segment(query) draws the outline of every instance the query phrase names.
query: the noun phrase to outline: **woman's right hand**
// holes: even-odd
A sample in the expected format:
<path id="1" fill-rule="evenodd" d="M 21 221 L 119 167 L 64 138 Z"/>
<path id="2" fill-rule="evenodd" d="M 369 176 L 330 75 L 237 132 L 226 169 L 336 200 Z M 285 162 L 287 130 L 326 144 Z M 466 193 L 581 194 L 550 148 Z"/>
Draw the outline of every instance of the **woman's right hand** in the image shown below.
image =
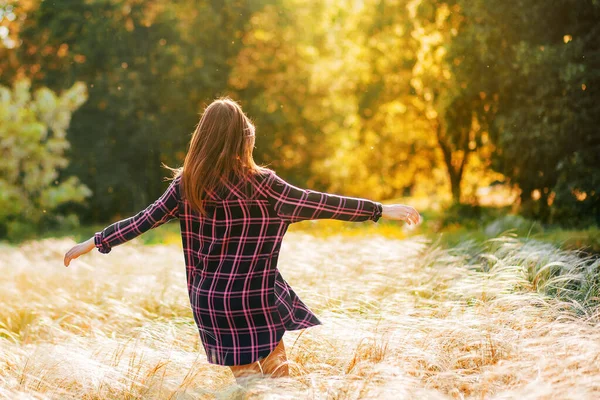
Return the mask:
<path id="1" fill-rule="evenodd" d="M 95 248 L 94 237 L 92 237 L 85 241 L 74 246 L 65 254 L 64 259 L 64 263 L 65 267 L 68 267 L 70 263 L 73 259 L 77 258 L 82 255 L 89 252 Z"/>
<path id="2" fill-rule="evenodd" d="M 402 220 L 406 221 L 409 225 L 413 224 L 417 224 L 421 222 L 421 217 L 415 208 L 407 205 L 399 204 L 394 204 L 390 205 L 383 205 L 382 218 L 396 220 Z"/>

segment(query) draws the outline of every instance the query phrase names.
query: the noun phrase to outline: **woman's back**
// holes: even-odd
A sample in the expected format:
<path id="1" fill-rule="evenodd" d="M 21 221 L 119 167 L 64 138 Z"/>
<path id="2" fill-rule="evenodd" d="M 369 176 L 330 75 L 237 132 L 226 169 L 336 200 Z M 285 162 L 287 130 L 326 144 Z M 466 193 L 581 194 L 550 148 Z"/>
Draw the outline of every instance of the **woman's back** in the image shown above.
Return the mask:
<path id="1" fill-rule="evenodd" d="M 269 175 L 264 174 L 251 176 L 248 180 L 226 180 L 218 191 L 207 193 L 204 201 L 205 215 L 194 209 L 190 203 L 184 199 L 180 199 L 179 212 L 182 240 L 187 266 L 196 272 L 213 273 L 248 273 L 257 269 L 265 268 L 267 260 L 277 254 L 287 226 L 277 214 L 264 186 L 269 181 Z"/>
<path id="2" fill-rule="evenodd" d="M 381 214 L 381 204 L 364 199 L 345 197 L 308 190 L 300 189 L 287 183 L 272 171 L 268 170 L 264 173 L 252 175 L 246 180 L 224 180 L 220 190 L 208 192 L 204 201 L 206 214 L 202 215 L 197 211 L 184 199 L 180 199 L 179 212 L 183 245 L 189 267 L 208 272 L 224 269 L 235 271 L 243 265 L 244 270 L 265 265 L 261 261 L 276 255 L 279 251 L 282 239 L 290 223 L 308 219 L 331 218 L 352 221 L 377 220 Z"/>

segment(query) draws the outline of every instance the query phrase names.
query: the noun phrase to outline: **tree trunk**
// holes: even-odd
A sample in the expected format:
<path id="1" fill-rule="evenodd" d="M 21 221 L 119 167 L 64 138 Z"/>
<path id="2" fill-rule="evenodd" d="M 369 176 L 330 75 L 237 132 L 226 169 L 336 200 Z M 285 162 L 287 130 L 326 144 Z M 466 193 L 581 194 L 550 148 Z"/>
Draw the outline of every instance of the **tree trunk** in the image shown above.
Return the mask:
<path id="1" fill-rule="evenodd" d="M 448 170 L 450 179 L 452 195 L 453 203 L 460 203 L 461 194 L 461 190 L 460 185 L 462 178 L 462 170 L 460 175 L 449 166 L 448 165 Z"/>
<path id="2" fill-rule="evenodd" d="M 450 144 L 445 142 L 445 136 L 443 133 L 443 129 L 439 120 L 437 122 L 436 131 L 437 139 L 443 154 L 451 186 L 452 199 L 453 203 L 460 203 L 461 193 L 460 185 L 467 160 L 469 151 L 468 146 L 463 146 L 463 158 L 459 161 L 454 159 L 453 155 L 453 151 Z"/>
<path id="3" fill-rule="evenodd" d="M 537 201 L 539 202 L 538 215 L 539 219 L 543 222 L 547 222 L 549 221 L 550 213 L 550 206 L 548 205 L 549 197 L 549 192 L 547 193 L 546 194 L 543 187 L 541 190 L 540 188 L 541 195 L 539 200 Z"/>

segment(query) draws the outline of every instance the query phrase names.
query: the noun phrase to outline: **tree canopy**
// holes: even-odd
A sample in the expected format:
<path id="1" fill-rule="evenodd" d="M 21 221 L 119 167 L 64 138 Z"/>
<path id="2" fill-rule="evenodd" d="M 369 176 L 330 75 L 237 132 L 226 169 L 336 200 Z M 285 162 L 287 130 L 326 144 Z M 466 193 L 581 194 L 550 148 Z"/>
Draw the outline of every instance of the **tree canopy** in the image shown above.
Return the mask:
<path id="1" fill-rule="evenodd" d="M 507 3 L 499 0 L 378 0 L 313 2 L 301 0 L 228 0 L 224 1 L 94 0 L 84 2 L 23 0 L 0 3 L 0 83 L 9 87 L 23 77 L 30 81 L 34 89 L 46 87 L 57 93 L 83 81 L 90 98 L 74 111 L 67 135 L 71 144 L 64 176 L 76 176 L 93 192 L 82 215 L 86 221 L 104 221 L 129 214 L 153 201 L 164 189 L 162 164 L 180 165 L 203 106 L 221 94 L 237 98 L 257 126 L 256 161 L 269 165 L 299 186 L 380 200 L 411 196 L 438 200 L 442 204 L 477 201 L 476 189 L 497 182 L 519 190 L 521 212 L 550 222 L 587 223 L 600 221 L 599 55 L 600 2 L 594 0 L 545 2 L 534 0 Z"/>

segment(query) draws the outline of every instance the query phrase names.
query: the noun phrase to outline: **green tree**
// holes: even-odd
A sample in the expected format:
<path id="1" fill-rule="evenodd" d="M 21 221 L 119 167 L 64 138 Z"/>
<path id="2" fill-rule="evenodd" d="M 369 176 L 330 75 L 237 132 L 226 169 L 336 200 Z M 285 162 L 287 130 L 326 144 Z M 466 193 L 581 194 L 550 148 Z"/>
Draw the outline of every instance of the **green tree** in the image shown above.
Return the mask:
<path id="1" fill-rule="evenodd" d="M 70 171 L 95 190 L 87 217 L 98 221 L 125 214 L 144 206 L 164 190 L 161 179 L 167 172 L 160 167 L 162 162 L 172 165 L 182 162 L 189 136 L 198 120 L 202 105 L 220 94 L 227 93 L 231 63 L 242 45 L 240 40 L 254 10 L 263 6 L 261 1 L 186 1 L 174 3 L 167 1 L 100 0 L 83 2 L 57 1 L 13 5 L 17 15 L 18 47 L 0 50 L 0 59 L 5 54 L 15 62 L 3 66 L 2 82 L 10 82 L 18 75 L 31 76 L 34 86 L 47 86 L 55 90 L 72 85 L 74 81 L 86 81 L 90 95 L 89 101 L 74 114 L 69 136 L 72 145 Z"/>
<path id="2" fill-rule="evenodd" d="M 41 227 L 51 224 L 64 223 L 74 224 L 78 222 L 76 215 L 69 215 L 66 220 L 61 211 L 61 206 L 70 203 L 81 203 L 91 194 L 90 190 L 75 177 L 60 177 L 60 172 L 69 164 L 64 152 L 70 147 L 66 135 L 72 113 L 84 103 L 87 97 L 85 85 L 78 82 L 59 96 L 46 88 L 36 90 L 32 99 L 29 80 L 18 80 L 12 89 L 0 86 L 0 183 L 0 238 L 15 238 L 32 231 L 39 231 Z"/>
<path id="3" fill-rule="evenodd" d="M 600 121 L 600 46 L 597 38 L 600 31 L 600 2 L 592 0 L 579 1 L 563 0 L 550 4 L 540 0 L 530 0 L 517 3 L 509 3 L 497 0 L 458 1 L 466 22 L 449 50 L 454 57 L 462 61 L 460 71 L 454 71 L 465 79 L 476 77 L 481 91 L 494 100 L 495 117 L 490 127 L 491 138 L 497 147 L 494 157 L 494 167 L 521 188 L 521 204 L 523 212 L 546 221 L 560 221 L 568 224 L 593 220 L 600 222 L 600 166 L 597 159 L 600 152 L 600 136 L 597 131 Z"/>
<path id="4" fill-rule="evenodd" d="M 457 203 L 461 201 L 462 189 L 461 185 L 471 154 L 477 151 L 488 142 L 488 123 L 493 116 L 493 98 L 484 93 L 479 76 L 473 73 L 471 59 L 477 55 L 468 52 L 458 57 L 454 48 L 468 49 L 472 44 L 469 36 L 460 34 L 469 22 L 465 17 L 461 6 L 454 1 L 417 0 L 409 3 L 408 8 L 415 25 L 412 34 L 419 43 L 416 56 L 417 60 L 411 81 L 416 96 L 413 104 L 429 124 L 443 157 L 449 179 L 453 201 Z"/>

